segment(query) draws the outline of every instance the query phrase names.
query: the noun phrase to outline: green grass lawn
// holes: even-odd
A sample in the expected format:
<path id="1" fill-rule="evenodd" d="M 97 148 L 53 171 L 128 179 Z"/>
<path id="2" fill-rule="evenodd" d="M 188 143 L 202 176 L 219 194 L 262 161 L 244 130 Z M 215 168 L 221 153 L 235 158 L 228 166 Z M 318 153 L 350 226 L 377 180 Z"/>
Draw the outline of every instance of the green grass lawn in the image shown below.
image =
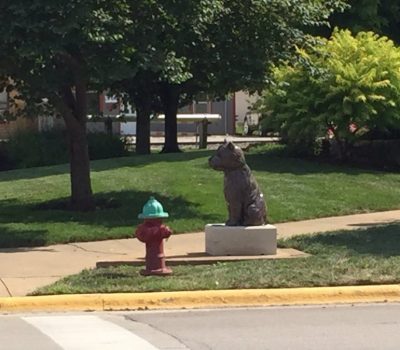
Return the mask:
<path id="1" fill-rule="evenodd" d="M 63 279 L 50 286 L 36 290 L 35 295 L 50 294 L 130 292 L 226 289 L 304 287 L 354 285 L 385 284 L 400 283 L 400 223 L 384 226 L 355 231 L 335 232 L 316 235 L 300 236 L 279 242 L 280 247 L 291 247 L 312 254 L 312 257 L 282 260 L 265 260 L 241 262 L 219 263 L 214 265 L 190 266 L 173 266 L 173 275 L 169 277 L 143 277 L 139 275 L 140 268 L 125 266 L 87 270 L 75 275 Z"/>
<path id="2" fill-rule="evenodd" d="M 203 230 L 205 223 L 224 222 L 227 216 L 223 192 L 223 174 L 210 169 L 207 160 L 212 151 L 191 151 L 179 154 L 155 154 L 147 156 L 135 156 L 91 162 L 92 186 L 98 202 L 103 204 L 96 212 L 80 213 L 57 209 L 57 203 L 68 198 L 70 191 L 68 165 L 17 170 L 0 173 L 0 247 L 34 246 L 68 242 L 130 237 L 139 221 L 136 217 L 151 194 L 163 204 L 170 217 L 166 222 L 176 233 Z M 247 154 L 247 160 L 265 194 L 269 211 L 269 218 L 272 223 L 320 217 L 400 208 L 400 174 L 383 172 L 338 166 L 282 157 L 273 149 L 257 148 Z"/>

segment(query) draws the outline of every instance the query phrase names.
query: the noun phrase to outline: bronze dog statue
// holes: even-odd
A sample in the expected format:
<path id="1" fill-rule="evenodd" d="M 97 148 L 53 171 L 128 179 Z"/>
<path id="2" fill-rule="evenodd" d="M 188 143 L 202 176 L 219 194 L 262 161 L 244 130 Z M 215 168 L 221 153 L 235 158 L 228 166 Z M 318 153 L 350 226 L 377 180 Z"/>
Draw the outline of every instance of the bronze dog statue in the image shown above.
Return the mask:
<path id="1" fill-rule="evenodd" d="M 256 181 L 252 174 L 250 169 L 246 163 L 243 151 L 231 142 L 226 142 L 221 145 L 213 156 L 209 158 L 209 166 L 215 170 L 219 170 L 224 172 L 224 193 L 228 208 L 229 217 L 226 226 L 255 226 L 267 224 L 266 212 L 267 212 L 264 198 Z"/>

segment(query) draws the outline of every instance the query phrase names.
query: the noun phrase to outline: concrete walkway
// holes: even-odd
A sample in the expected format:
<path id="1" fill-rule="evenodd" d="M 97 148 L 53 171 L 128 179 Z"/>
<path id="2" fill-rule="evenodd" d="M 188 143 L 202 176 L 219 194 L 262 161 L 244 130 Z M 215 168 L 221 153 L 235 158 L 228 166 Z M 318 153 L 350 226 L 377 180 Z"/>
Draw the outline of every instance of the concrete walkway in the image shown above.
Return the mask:
<path id="1" fill-rule="evenodd" d="M 144 245 L 135 239 L 123 239 L 94 242 L 78 243 L 31 248 L 0 249 L 0 297 L 23 296 L 39 287 L 49 284 L 65 276 L 78 273 L 87 268 L 94 268 L 99 261 L 128 261 L 144 257 Z M 277 224 L 278 238 L 289 237 L 294 235 L 337 230 L 350 230 L 369 227 L 389 223 L 400 222 L 400 210 L 353 215 Z M 173 235 L 165 245 L 165 250 L 167 257 L 178 256 L 192 256 L 204 252 L 204 232 Z"/>
<path id="2" fill-rule="evenodd" d="M 226 140 L 239 144 L 246 143 L 262 143 L 277 142 L 281 139 L 278 137 L 273 137 L 251 136 L 225 135 L 209 135 L 207 139 L 208 144 L 222 144 Z M 199 141 L 199 137 L 195 135 L 187 135 L 183 136 L 179 135 L 178 138 L 178 143 L 181 145 L 196 145 Z M 163 136 L 151 136 L 150 141 L 152 145 L 163 145 L 165 140 Z M 134 136 L 130 138 L 132 142 L 135 142 L 135 138 Z"/>

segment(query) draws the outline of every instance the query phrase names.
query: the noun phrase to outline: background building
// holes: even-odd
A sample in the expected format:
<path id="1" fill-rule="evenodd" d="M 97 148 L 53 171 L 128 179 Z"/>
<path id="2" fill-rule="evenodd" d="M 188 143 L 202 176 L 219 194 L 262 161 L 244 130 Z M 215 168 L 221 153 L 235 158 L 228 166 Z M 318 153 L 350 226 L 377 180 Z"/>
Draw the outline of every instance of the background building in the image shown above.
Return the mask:
<path id="1" fill-rule="evenodd" d="M 208 127 L 208 134 L 217 135 L 235 134 L 237 125 L 245 123 L 250 107 L 257 97 L 252 97 L 244 92 L 239 91 L 226 100 L 218 101 L 210 101 L 206 99 L 194 101 L 186 106 L 179 109 L 178 114 L 217 114 L 222 117 L 217 120 L 213 120 Z M 87 126 L 88 132 L 106 132 L 106 119 L 112 118 L 112 130 L 114 134 L 131 135 L 136 135 L 136 116 L 134 110 L 129 106 L 123 110 L 118 100 L 103 93 L 92 92 L 88 94 L 88 116 L 89 120 Z M 7 139 L 16 131 L 22 129 L 27 129 L 41 131 L 51 130 L 57 128 L 64 128 L 64 120 L 60 117 L 40 116 L 34 119 L 22 118 L 17 118 L 16 120 L 0 121 L 0 139 Z M 178 119 L 178 134 L 196 134 L 198 131 L 198 123 L 192 122 L 184 122 Z M 162 135 L 164 131 L 164 122 L 155 118 L 151 125 L 151 131 L 152 135 Z M 0 114 L 10 110 L 9 97 L 6 92 L 0 92 Z"/>

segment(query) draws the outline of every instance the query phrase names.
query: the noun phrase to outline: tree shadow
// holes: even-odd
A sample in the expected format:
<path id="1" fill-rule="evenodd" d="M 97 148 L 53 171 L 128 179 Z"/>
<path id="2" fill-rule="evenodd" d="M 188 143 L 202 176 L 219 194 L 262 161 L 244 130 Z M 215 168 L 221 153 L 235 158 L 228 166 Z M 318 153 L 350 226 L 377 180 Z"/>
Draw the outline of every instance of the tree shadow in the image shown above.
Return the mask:
<path id="1" fill-rule="evenodd" d="M 114 168 L 125 167 L 131 167 L 140 168 L 150 164 L 161 162 L 182 162 L 194 160 L 200 158 L 207 157 L 211 155 L 213 151 L 205 150 L 194 151 L 185 152 L 177 153 L 156 153 L 149 155 L 136 155 L 129 157 L 118 158 L 118 162 L 116 162 L 116 158 L 99 161 L 95 161 L 91 162 L 91 171 L 95 172 L 98 171 L 110 170 Z"/>
<path id="2" fill-rule="evenodd" d="M 326 162 L 322 162 L 317 160 L 311 160 L 296 158 L 292 158 L 284 156 L 278 156 L 273 154 L 265 153 L 263 154 L 250 154 L 246 155 L 246 161 L 251 169 L 255 171 L 274 173 L 288 173 L 296 175 L 305 175 L 318 173 L 323 174 L 337 173 L 350 175 L 371 174 L 389 174 L 391 173 L 377 170 L 359 168 L 348 165 L 334 164 Z"/>
<path id="3" fill-rule="evenodd" d="M 15 200 L 0 200 L 0 248 L 23 246 L 41 246 L 50 244 L 47 239 L 49 234 L 48 230 L 26 229 L 20 231 L 4 225 L 12 223 L 18 223 L 24 225 L 35 224 L 37 228 L 40 224 L 65 223 L 74 223 L 93 227 L 93 229 L 80 233 L 77 238 L 70 237 L 63 243 L 76 241 L 107 239 L 114 238 L 112 234 L 105 232 L 103 237 L 97 234 L 95 228 L 99 226 L 109 229 L 123 227 L 133 227 L 124 237 L 132 237 L 132 232 L 137 225 L 144 221 L 136 218 L 151 195 L 161 202 L 164 208 L 169 214 L 168 224 L 187 218 L 196 219 L 205 223 L 219 220 L 219 216 L 213 213 L 205 214 L 199 210 L 199 204 L 187 200 L 181 197 L 168 197 L 158 193 L 143 191 L 119 191 L 99 193 L 95 195 L 96 201 L 103 204 L 96 211 L 83 213 L 62 209 L 68 207 L 62 203 L 68 203 L 69 198 L 61 198 L 56 200 L 34 204 L 25 204 Z"/>
<path id="4" fill-rule="evenodd" d="M 168 212 L 171 219 L 197 218 L 207 221 L 217 218 L 215 214 L 203 214 L 198 210 L 199 204 L 194 202 L 189 201 L 182 197 L 174 197 L 166 196 L 156 192 L 144 191 L 125 190 L 120 192 L 116 191 L 104 192 L 98 193 L 94 195 L 95 201 L 97 205 L 96 211 L 92 212 L 82 213 L 65 210 L 57 210 L 60 217 L 66 221 L 70 221 L 73 218 L 77 218 L 79 222 L 90 225 L 95 224 L 99 224 L 105 227 L 114 227 L 120 225 L 135 225 L 143 221 L 136 216 L 142 212 L 144 204 L 149 200 L 150 196 L 154 196 L 163 206 L 164 210 Z M 57 206 L 60 200 L 57 200 L 29 206 L 30 210 L 40 215 L 53 214 L 52 202 Z M 64 198 L 60 201 L 68 202 L 70 198 Z M 47 208 L 43 209 L 47 203 Z"/>
<path id="5" fill-rule="evenodd" d="M 52 176 L 61 175 L 69 173 L 69 164 L 59 164 L 61 165 L 56 165 L 39 167 L 18 169 L 11 170 L 5 171 L 0 172 L 0 182 L 29 179 L 33 179 L 48 176 Z"/>
<path id="6" fill-rule="evenodd" d="M 351 231 L 342 231 L 301 237 L 301 243 L 303 248 L 310 246 L 316 246 L 320 245 L 324 246 L 342 248 L 348 251 L 352 254 L 369 255 L 373 255 L 385 257 L 400 256 L 400 220 L 389 224 Z"/>
<path id="7" fill-rule="evenodd" d="M 212 151 L 204 150 L 196 151 L 192 151 L 179 153 L 140 155 L 134 155 L 126 157 L 113 158 L 91 161 L 91 172 L 97 172 L 114 169 L 122 167 L 142 167 L 152 163 L 163 162 L 181 162 L 188 161 L 203 157 L 210 156 Z M 48 176 L 69 174 L 69 164 L 60 164 L 62 165 L 57 165 L 20 169 L 9 170 L 0 172 L 0 182 L 27 179 L 33 179 Z"/>
<path id="8" fill-rule="evenodd" d="M 29 230 L 21 229 L 11 229 L 7 227 L 0 225 L 0 253 L 11 253 L 31 251 L 36 249 L 28 248 L 29 247 L 42 246 L 46 245 L 48 233 L 46 230 L 39 230 L 35 229 Z M 18 247 L 27 247 L 25 248 L 15 248 L 14 242 L 18 242 Z"/>
<path id="9" fill-rule="evenodd" d="M 354 167 L 347 165 L 334 164 L 326 162 L 320 162 L 316 160 L 310 160 L 298 158 L 292 158 L 285 156 L 271 150 L 263 153 L 257 153 L 251 152 L 246 155 L 246 161 L 252 170 L 273 173 L 288 173 L 298 175 L 303 175 L 319 173 L 340 173 L 352 175 L 366 174 L 390 174 L 390 172 Z M 183 162 L 205 157 L 208 157 L 215 152 L 211 150 L 194 150 L 186 152 L 169 154 L 164 154 L 156 153 L 148 155 L 132 155 L 132 156 L 91 161 L 91 172 L 98 172 L 115 169 L 122 167 L 127 167 L 138 168 L 159 162 Z M 25 179 L 32 179 L 49 176 L 69 174 L 69 165 L 67 164 L 49 166 L 5 171 L 0 172 L 0 182 Z M 209 167 L 208 166 L 205 160 L 205 167 Z"/>

